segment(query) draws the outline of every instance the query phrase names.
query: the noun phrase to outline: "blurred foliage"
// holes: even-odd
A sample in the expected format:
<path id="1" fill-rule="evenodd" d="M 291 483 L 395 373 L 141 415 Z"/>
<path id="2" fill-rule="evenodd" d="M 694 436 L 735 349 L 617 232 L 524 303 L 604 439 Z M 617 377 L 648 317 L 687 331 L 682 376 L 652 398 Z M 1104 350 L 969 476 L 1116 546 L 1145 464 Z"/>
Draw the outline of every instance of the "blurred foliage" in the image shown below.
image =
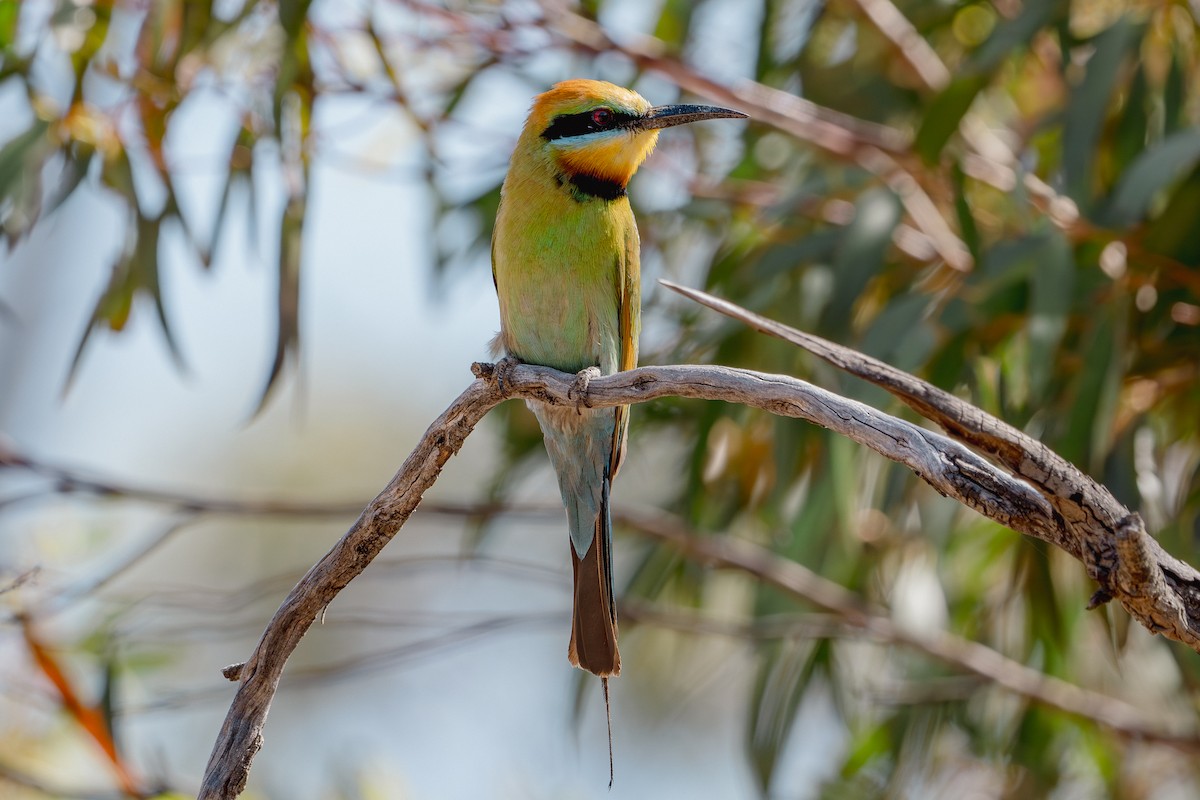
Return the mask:
<path id="1" fill-rule="evenodd" d="M 1140 511 L 1169 552 L 1194 562 L 1200 525 L 1200 61 L 1196 13 L 1187 2 L 896 2 L 893 17 L 860 0 L 661 3 L 637 14 L 652 45 L 588 41 L 586 19 L 619 22 L 638 3 L 597 0 L 570 5 L 457 1 L 373 3 L 333 25 L 304 2 L 175 2 L 0 4 L 0 90 L 22 90 L 26 121 L 0 148 L 0 235 L 10 250 L 83 185 L 102 187 L 127 210 L 128 242 L 86 328 L 122 329 L 140 297 L 152 302 L 171 344 L 159 279 L 164 238 L 183 236 L 203 269 L 212 262 L 234 196 L 263 158 L 279 163 L 287 197 L 278 212 L 278 341 L 267 392 L 299 344 L 299 293 L 308 175 L 323 142 L 311 123 L 319 104 L 342 93 L 368 94 L 409 114 L 430 155 L 428 178 L 443 217 L 474 235 L 439 254 L 438 265 L 478 264 L 485 255 L 508 141 L 492 144 L 495 169 L 477 170 L 470 190 L 445 179 L 454 159 L 440 143 L 464 126 L 460 103 L 496 77 L 524 82 L 530 96 L 554 79 L 587 74 L 642 88 L 657 103 L 704 73 L 735 89 L 745 78 L 818 105 L 745 109 L 763 122 L 672 134 L 634 186 L 649 288 L 661 271 L 914 372 L 1042 439 Z M 752 537 L 918 625 L 944 626 L 1052 675 L 1120 696 L 1156 713 L 1194 715 L 1200 691 L 1196 654 L 1132 628 L 1119 609 L 1083 613 L 1091 590 L 1078 563 L 938 499 L 908 473 L 814 427 L 741 408 L 679 400 L 639 407 L 632 447 L 677 447 L 684 463 L 672 505 L 699 531 Z M 916 796 L 934 788 L 987 789 L 989 796 L 1142 796 L 1161 774 L 1188 793 L 1200 793 L 1200 768 L 1180 753 L 1136 745 L 986 686 L 954 684 L 948 670 L 914 653 L 833 638 L 760 645 L 746 706 L 746 758 L 768 794 L 802 702 L 813 692 L 832 692 L 848 741 L 827 797 Z M 800 375 L 896 411 L 887 399 L 776 343 L 648 288 L 647 362 L 711 362 Z M 236 110 L 215 223 L 203 236 L 178 202 L 169 143 L 173 120 L 198 92 L 215 88 Z M 663 550 L 647 549 L 629 581 L 629 593 L 709 608 L 711 572 Z M 533 418 L 516 405 L 502 410 L 509 464 L 491 489 L 501 498 L 541 447 Z M 761 617 L 793 609 L 794 601 L 760 588 L 736 612 Z M 674 201 L 646 187 L 652 182 L 690 190 Z"/>

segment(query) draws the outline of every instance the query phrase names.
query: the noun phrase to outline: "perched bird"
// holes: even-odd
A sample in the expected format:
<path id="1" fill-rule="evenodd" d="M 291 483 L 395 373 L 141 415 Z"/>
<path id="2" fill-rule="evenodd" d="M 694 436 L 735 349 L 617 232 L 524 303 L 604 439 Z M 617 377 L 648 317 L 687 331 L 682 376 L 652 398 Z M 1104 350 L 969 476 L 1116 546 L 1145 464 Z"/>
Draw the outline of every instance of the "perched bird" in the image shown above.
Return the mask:
<path id="1" fill-rule="evenodd" d="M 652 106 L 636 92 L 599 80 L 568 80 L 535 98 L 503 184 L 492 244 L 493 275 L 500 305 L 501 329 L 492 347 L 518 360 L 587 376 L 633 369 L 637 364 L 640 323 L 639 236 L 625 189 L 631 177 L 654 148 L 660 129 L 705 119 L 746 117 L 741 112 L 701 105 Z M 539 421 L 567 513 L 574 580 L 573 620 L 568 655 L 571 663 L 604 678 L 620 674 L 612 575 L 610 487 L 623 459 L 630 408 L 562 408 L 530 400 L 529 405 Z"/>

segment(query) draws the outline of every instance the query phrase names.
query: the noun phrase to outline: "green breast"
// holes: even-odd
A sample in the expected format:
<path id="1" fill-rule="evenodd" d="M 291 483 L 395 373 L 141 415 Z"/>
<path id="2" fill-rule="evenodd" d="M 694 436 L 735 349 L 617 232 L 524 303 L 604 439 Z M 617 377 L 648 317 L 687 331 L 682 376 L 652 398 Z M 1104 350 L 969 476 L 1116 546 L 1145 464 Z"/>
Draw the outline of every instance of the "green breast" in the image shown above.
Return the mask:
<path id="1" fill-rule="evenodd" d="M 598 365 L 605 374 L 616 371 L 620 350 L 618 290 L 628 234 L 635 223 L 627 198 L 576 200 L 557 185 L 509 176 L 497 220 L 493 246 L 493 267 L 500 303 L 503 343 L 508 353 L 523 361 L 571 372 Z"/>

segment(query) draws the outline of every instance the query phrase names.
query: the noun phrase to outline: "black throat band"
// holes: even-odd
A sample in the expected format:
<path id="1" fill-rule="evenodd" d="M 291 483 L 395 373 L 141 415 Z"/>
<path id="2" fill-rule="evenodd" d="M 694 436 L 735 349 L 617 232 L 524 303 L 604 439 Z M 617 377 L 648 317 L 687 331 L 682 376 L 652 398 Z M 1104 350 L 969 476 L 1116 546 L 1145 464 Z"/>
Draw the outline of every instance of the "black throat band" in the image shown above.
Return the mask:
<path id="1" fill-rule="evenodd" d="M 622 183 L 598 177 L 594 175 L 583 173 L 568 176 L 566 181 L 570 184 L 572 197 L 576 200 L 581 202 L 592 199 L 598 199 L 606 201 L 612 201 L 626 196 L 627 192 L 626 186 Z"/>

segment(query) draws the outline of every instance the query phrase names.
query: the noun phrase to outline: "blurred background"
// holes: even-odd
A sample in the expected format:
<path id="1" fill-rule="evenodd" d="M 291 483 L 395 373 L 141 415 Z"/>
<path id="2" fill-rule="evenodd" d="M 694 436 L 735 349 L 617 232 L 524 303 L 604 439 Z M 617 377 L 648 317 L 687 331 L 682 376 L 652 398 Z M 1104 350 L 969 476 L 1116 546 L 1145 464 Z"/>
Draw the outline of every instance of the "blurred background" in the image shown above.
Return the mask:
<path id="1" fill-rule="evenodd" d="M 660 289 L 660 276 L 701 288 L 911 370 L 1036 436 L 1110 488 L 1176 557 L 1195 563 L 1200 525 L 1200 121 L 1197 4 L 1186 2 L 700 0 L 240 2 L 0 0 L 0 796 L 17 798 L 193 796 L 234 688 L 218 670 L 246 658 L 281 598 L 389 479 L 425 428 L 467 384 L 498 323 L 487 252 L 500 181 L 532 97 L 565 77 L 600 77 L 636 89 L 654 104 L 699 100 L 745 110 L 754 119 L 669 130 L 630 188 L 643 240 L 644 363 L 715 363 L 792 374 L 903 415 L 886 396 Z M 942 499 L 903 469 L 809 424 L 723 404 L 664 399 L 635 409 L 631 451 L 615 491 L 624 673 L 613 685 L 616 783 L 609 792 L 604 709 L 598 683 L 568 665 L 569 577 L 564 519 L 533 417 L 517 402 L 491 413 L 381 558 L 333 603 L 295 652 L 275 700 L 247 798 L 947 797 L 1184 798 L 1200 795 L 1200 665 L 1193 651 L 1150 635 L 1118 608 L 1084 611 L 1093 587 L 1078 562 Z M 757 545 L 769 563 L 805 566 L 807 579 L 789 589 L 661 543 L 663 529 Z M 919 642 L 935 635 L 986 660 L 937 656 Z M 1045 677 L 1035 692 L 1004 678 L 1032 671 Z M 1085 698 L 1069 715 L 1055 708 L 1065 695 Z M 842 605 L 809 601 L 840 586 Z"/>

